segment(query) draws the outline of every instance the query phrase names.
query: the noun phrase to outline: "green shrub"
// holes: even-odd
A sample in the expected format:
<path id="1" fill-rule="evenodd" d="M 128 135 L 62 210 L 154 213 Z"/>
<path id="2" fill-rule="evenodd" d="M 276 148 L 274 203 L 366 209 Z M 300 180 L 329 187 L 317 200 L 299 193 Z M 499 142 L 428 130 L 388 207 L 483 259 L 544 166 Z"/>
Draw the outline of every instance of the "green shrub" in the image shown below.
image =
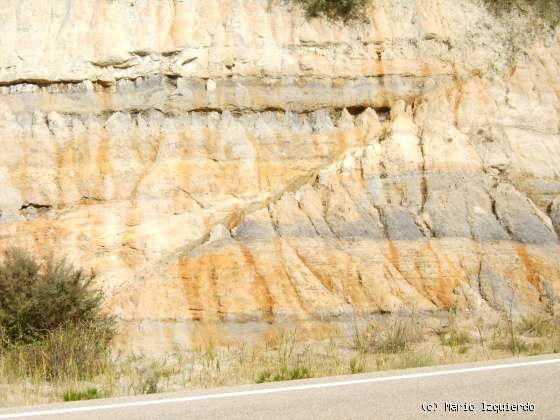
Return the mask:
<path id="1" fill-rule="evenodd" d="M 323 16 L 332 19 L 340 19 L 344 21 L 359 19 L 364 17 L 367 4 L 367 0 L 296 0 L 305 10 L 309 17 L 314 17 Z"/>
<path id="2" fill-rule="evenodd" d="M 295 380 L 306 379 L 311 377 L 311 372 L 309 368 L 304 366 L 296 366 L 289 371 L 289 375 L 288 376 L 290 380 Z"/>
<path id="3" fill-rule="evenodd" d="M 58 261 L 50 260 L 43 269 L 30 254 L 18 249 L 10 249 L 5 253 L 5 257 L 0 269 L 0 327 L 3 331 L 4 340 L 13 343 L 31 343 L 45 337 L 51 332 L 64 325 L 79 324 L 92 326 L 99 324 L 109 329 L 113 322 L 112 318 L 101 314 L 102 293 L 91 287 L 94 275 L 76 269 L 64 260 Z"/>

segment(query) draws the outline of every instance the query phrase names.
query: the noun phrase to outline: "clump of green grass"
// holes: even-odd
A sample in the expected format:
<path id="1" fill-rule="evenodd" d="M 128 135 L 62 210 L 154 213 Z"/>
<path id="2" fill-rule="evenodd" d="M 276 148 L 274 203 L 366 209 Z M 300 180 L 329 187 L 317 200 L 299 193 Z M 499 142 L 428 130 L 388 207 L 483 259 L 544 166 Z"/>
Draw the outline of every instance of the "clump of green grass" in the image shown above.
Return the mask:
<path id="1" fill-rule="evenodd" d="M 465 354 L 469 351 L 470 347 L 469 345 L 463 344 L 458 347 L 457 352 L 460 354 Z"/>
<path id="2" fill-rule="evenodd" d="M 84 391 L 80 391 L 72 390 L 66 391 L 63 395 L 63 400 L 66 402 L 85 400 L 99 399 L 101 396 L 97 388 L 91 387 Z"/>
<path id="3" fill-rule="evenodd" d="M 440 343 L 445 346 L 449 346 L 453 351 L 458 350 L 462 354 L 468 350 L 468 346 L 471 342 L 471 336 L 466 331 L 459 329 L 457 325 L 452 325 L 449 331 L 443 333 L 439 335 Z"/>
<path id="4" fill-rule="evenodd" d="M 301 354 L 295 353 L 296 341 L 295 339 L 296 335 L 295 331 L 290 332 L 280 331 L 277 335 L 275 357 L 269 362 L 273 367 L 260 371 L 255 381 L 258 383 L 284 381 L 304 379 L 312 377 L 312 370 L 309 364 L 309 356 L 314 356 L 309 354 L 309 349 L 306 349 L 308 357 L 307 363 L 302 359 Z"/>
<path id="5" fill-rule="evenodd" d="M 257 383 L 274 382 L 295 380 L 306 379 L 312 377 L 311 371 L 308 367 L 304 366 L 297 366 L 285 370 L 283 369 L 279 371 L 268 370 L 261 371 L 258 375 L 255 381 Z"/>
<path id="6" fill-rule="evenodd" d="M 352 374 L 356 374 L 365 372 L 366 368 L 364 357 L 360 356 L 356 357 L 352 357 L 349 362 L 349 367 L 350 371 Z"/>
<path id="7" fill-rule="evenodd" d="M 560 353 L 560 339 L 559 337 L 555 337 L 551 344 L 551 353 L 555 353 L 554 354 Z"/>
<path id="8" fill-rule="evenodd" d="M 361 19 L 365 18 L 367 4 L 369 0 L 296 0 L 304 9 L 309 17 L 315 17 L 322 16 L 334 20 L 340 20 L 347 21 Z"/>
<path id="9" fill-rule="evenodd" d="M 274 374 L 273 371 L 267 369 L 260 372 L 255 380 L 256 384 L 260 384 L 273 381 Z"/>

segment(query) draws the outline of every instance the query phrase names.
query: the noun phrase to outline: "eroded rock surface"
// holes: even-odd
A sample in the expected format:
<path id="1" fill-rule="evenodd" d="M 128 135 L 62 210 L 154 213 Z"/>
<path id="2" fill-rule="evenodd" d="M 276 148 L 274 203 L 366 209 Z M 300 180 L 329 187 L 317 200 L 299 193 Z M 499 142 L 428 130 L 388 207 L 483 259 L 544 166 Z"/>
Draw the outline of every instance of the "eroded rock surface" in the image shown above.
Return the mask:
<path id="1" fill-rule="evenodd" d="M 549 30 L 530 31 L 525 16 L 513 30 L 507 18 L 491 15 L 480 1 L 384 1 L 370 8 L 367 22 L 347 26 L 318 19 L 306 20 L 302 11 L 281 1 L 248 0 L 32 1 L 6 0 L 0 8 L 0 247 L 18 245 L 45 256 L 52 252 L 96 271 L 108 297 L 108 308 L 120 318 L 123 347 L 156 350 L 213 340 L 222 342 L 265 333 L 278 324 L 295 323 L 315 333 L 360 314 L 409 310 L 430 311 L 457 306 L 481 315 L 510 307 L 518 314 L 554 307 L 560 292 L 560 134 L 560 35 Z"/>

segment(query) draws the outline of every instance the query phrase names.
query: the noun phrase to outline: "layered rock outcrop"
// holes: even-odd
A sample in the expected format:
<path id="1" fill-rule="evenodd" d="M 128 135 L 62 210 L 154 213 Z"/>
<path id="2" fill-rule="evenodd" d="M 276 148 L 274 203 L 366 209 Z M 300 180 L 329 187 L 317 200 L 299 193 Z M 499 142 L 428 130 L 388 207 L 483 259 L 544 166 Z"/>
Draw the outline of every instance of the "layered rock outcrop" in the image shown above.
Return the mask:
<path id="1" fill-rule="evenodd" d="M 345 25 L 306 17 L 302 11 L 280 0 L 138 0 L 30 1 L 8 0 L 0 7 L 0 247 L 21 246 L 45 256 L 52 252 L 96 271 L 108 297 L 108 308 L 120 318 L 123 347 L 157 349 L 264 334 L 276 325 L 294 323 L 317 331 L 358 315 L 406 310 L 435 311 L 454 306 L 480 314 L 511 308 L 518 314 L 554 308 L 560 293 L 560 100 L 560 36 L 547 28 L 533 28 L 529 16 L 494 16 L 478 1 L 396 0 L 377 2 L 369 8 L 367 21 Z"/>

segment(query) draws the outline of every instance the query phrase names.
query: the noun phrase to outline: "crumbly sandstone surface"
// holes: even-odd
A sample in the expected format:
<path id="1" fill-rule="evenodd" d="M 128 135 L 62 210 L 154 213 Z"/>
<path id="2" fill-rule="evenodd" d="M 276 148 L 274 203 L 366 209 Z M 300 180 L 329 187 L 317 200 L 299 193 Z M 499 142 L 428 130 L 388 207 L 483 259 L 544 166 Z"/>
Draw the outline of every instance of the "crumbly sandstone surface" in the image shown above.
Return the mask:
<path id="1" fill-rule="evenodd" d="M 530 30 L 535 21 L 520 15 L 495 16 L 479 0 L 375 0 L 365 21 L 347 24 L 307 18 L 301 10 L 282 0 L 3 0 L 0 6 L 0 249 L 16 245 L 45 257 L 53 253 L 96 272 L 108 299 L 106 307 L 120 319 L 120 347 L 155 351 L 212 340 L 220 342 L 263 336 L 277 325 L 293 324 L 312 334 L 364 314 L 439 310 L 454 306 L 482 317 L 510 307 L 517 315 L 553 308 L 560 293 L 560 34 L 549 29 Z"/>

